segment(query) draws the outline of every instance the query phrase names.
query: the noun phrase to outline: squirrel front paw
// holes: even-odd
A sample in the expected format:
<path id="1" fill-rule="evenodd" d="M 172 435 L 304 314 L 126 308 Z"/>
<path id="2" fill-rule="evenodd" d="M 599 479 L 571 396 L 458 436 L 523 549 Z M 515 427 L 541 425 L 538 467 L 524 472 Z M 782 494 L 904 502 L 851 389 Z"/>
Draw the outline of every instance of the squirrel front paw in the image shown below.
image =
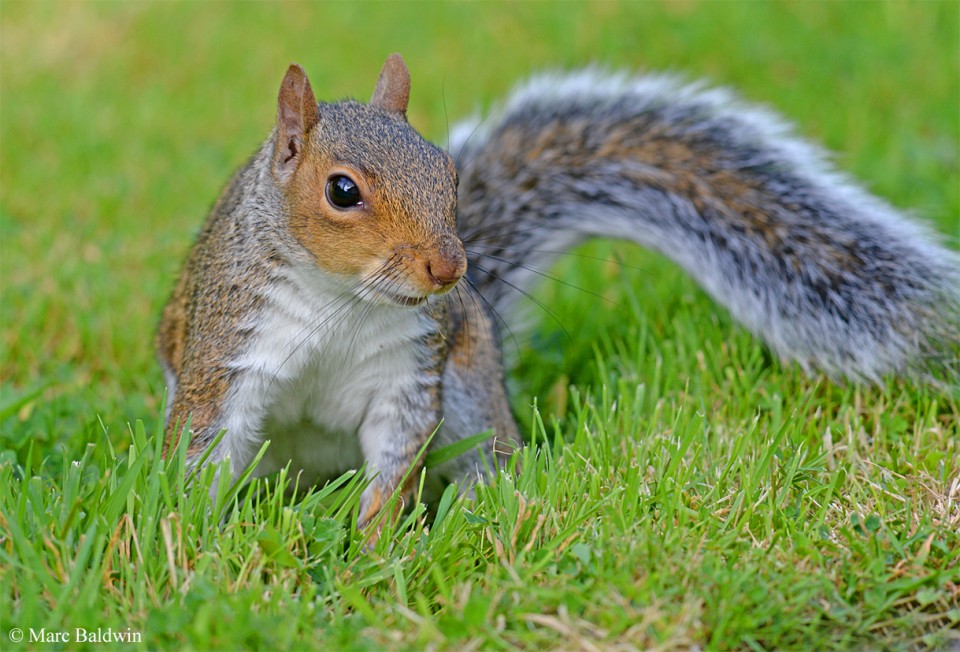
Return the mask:
<path id="1" fill-rule="evenodd" d="M 383 522 L 392 518 L 396 518 L 404 509 L 407 503 L 408 492 L 404 491 L 398 495 L 388 514 L 373 527 L 371 525 L 384 509 L 397 488 L 388 485 L 375 479 L 364 491 L 361 496 L 357 524 L 357 529 L 365 534 L 368 546 L 373 546 L 379 538 Z"/>

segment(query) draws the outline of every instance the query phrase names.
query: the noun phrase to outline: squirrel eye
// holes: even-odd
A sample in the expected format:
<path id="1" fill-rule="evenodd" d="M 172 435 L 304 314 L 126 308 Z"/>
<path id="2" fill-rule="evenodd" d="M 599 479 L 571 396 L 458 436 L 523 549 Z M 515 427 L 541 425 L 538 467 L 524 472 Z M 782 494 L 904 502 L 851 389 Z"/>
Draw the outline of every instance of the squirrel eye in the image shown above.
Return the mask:
<path id="1" fill-rule="evenodd" d="M 329 178 L 326 188 L 327 199 L 334 207 L 342 209 L 347 209 L 361 206 L 363 202 L 359 187 L 353 180 L 344 175 L 336 175 Z"/>

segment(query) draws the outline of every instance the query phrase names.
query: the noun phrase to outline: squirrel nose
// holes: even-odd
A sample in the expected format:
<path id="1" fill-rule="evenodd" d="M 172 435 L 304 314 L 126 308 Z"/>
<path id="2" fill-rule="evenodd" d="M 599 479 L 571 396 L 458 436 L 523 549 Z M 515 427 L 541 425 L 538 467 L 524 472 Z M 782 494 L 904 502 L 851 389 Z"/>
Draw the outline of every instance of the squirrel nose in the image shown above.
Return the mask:
<path id="1" fill-rule="evenodd" d="M 426 263 L 426 271 L 433 281 L 440 286 L 446 286 L 451 285 L 459 281 L 466 271 L 466 256 L 462 244 L 458 241 L 447 241 L 437 248 L 437 255 L 429 257 Z"/>

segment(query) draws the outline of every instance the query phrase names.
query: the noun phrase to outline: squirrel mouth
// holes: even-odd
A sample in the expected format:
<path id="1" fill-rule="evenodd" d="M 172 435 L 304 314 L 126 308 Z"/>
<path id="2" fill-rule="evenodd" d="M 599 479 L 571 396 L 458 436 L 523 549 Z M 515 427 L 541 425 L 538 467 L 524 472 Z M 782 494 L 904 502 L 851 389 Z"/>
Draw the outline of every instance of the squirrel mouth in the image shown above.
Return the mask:
<path id="1" fill-rule="evenodd" d="M 428 295 L 418 296 L 413 296 L 387 290 L 381 288 L 376 294 L 377 298 L 385 302 L 405 307 L 416 307 L 422 305 L 427 299 Z"/>
<path id="2" fill-rule="evenodd" d="M 419 307 L 428 301 L 431 296 L 437 296 L 446 294 L 455 288 L 457 283 L 453 283 L 448 286 L 432 290 L 427 290 L 417 294 L 408 294 L 398 288 L 386 287 L 382 287 L 376 288 L 374 292 L 368 296 L 368 300 L 372 299 L 375 302 L 396 305 L 404 307 Z"/>
<path id="3" fill-rule="evenodd" d="M 390 300 L 403 306 L 414 307 L 418 306 L 425 302 L 427 298 L 426 296 L 416 297 L 396 295 L 387 295 Z"/>

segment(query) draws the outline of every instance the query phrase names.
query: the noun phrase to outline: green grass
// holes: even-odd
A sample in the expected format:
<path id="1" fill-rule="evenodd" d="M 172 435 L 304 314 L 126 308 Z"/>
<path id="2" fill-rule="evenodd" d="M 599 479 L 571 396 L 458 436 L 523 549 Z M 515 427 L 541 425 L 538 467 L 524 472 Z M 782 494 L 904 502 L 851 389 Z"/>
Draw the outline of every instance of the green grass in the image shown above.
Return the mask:
<path id="1" fill-rule="evenodd" d="M 468 502 L 446 495 L 429 526 L 420 508 L 391 524 L 371 551 L 353 529 L 360 479 L 290 499 L 276 477 L 242 489 L 224 484 L 212 510 L 203 491 L 187 492 L 182 458 L 159 459 L 163 389 L 151 343 L 156 319 L 185 251 L 221 186 L 272 126 L 277 85 L 290 60 L 305 65 L 319 97 L 367 96 L 386 53 L 402 51 L 414 75 L 410 121 L 440 142 L 452 121 L 490 104 L 528 71 L 590 62 L 706 77 L 787 114 L 809 136 L 838 152 L 838 164 L 898 206 L 914 209 L 955 243 L 960 232 L 960 9 L 956 3 L 319 4 L 19 3 L 2 1 L 0 13 L 0 645 L 5 650 L 86 647 L 11 641 L 12 629 L 72 633 L 76 627 L 141 633 L 143 649 L 512 649 L 754 648 L 813 649 L 938 647 L 960 640 L 960 400 L 898 379 L 874 389 L 836 385 L 778 362 L 667 261 L 632 247 L 595 243 L 552 271 L 572 286 L 546 282 L 539 295 L 554 315 L 531 309 L 536 328 L 507 338 L 515 410 L 535 446 L 515 461 L 525 473 L 500 476 Z"/>

